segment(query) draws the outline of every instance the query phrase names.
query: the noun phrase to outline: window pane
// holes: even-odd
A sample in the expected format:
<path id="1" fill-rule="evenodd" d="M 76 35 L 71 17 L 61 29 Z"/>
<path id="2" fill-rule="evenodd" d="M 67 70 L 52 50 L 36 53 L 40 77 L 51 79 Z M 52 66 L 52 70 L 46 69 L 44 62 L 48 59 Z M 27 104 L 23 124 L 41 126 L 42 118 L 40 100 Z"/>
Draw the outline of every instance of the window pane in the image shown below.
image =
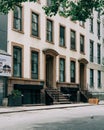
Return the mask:
<path id="1" fill-rule="evenodd" d="M 14 21 L 14 25 L 15 29 L 20 30 L 21 30 L 21 24 L 22 26 L 21 21 L 20 19 L 15 19 Z"/>
<path id="2" fill-rule="evenodd" d="M 64 82 L 65 80 L 65 60 L 66 59 L 60 58 L 60 80 L 59 78 L 60 82 Z"/>
<path id="3" fill-rule="evenodd" d="M 101 54 L 100 50 L 101 50 L 100 44 L 98 44 L 97 47 L 97 61 L 99 65 L 101 62 Z"/>
<path id="4" fill-rule="evenodd" d="M 98 39 L 100 39 L 100 22 L 97 22 L 97 31 Z"/>
<path id="5" fill-rule="evenodd" d="M 20 31 L 22 30 L 22 7 L 18 6 L 16 6 L 14 10 L 14 23 L 13 27 L 16 29 Z"/>
<path id="6" fill-rule="evenodd" d="M 22 51 L 21 53 L 22 49 L 21 48 L 13 47 L 13 76 L 17 77 L 21 77 L 22 67 L 22 61 L 21 56 L 22 58 Z"/>
<path id="7" fill-rule="evenodd" d="M 93 62 L 93 41 L 90 40 L 90 62 Z"/>
<path id="8" fill-rule="evenodd" d="M 70 70 L 71 82 L 75 82 L 75 62 L 73 61 L 71 61 Z"/>
<path id="9" fill-rule="evenodd" d="M 39 35 L 38 32 L 39 34 L 38 29 L 38 15 L 34 13 L 32 13 L 32 35 L 37 36 Z"/>
<path id="10" fill-rule="evenodd" d="M 75 31 L 72 31 L 71 29 L 71 49 L 76 49 L 76 38 Z"/>
<path id="11" fill-rule="evenodd" d="M 61 46 L 65 46 L 65 28 L 61 26 L 60 27 L 60 44 Z"/>
<path id="12" fill-rule="evenodd" d="M 38 15 L 34 13 L 32 13 L 32 20 L 33 22 L 38 23 Z"/>
<path id="13" fill-rule="evenodd" d="M 31 55 L 31 77 L 34 79 L 38 79 L 38 52 L 32 52 Z"/>
<path id="14" fill-rule="evenodd" d="M 80 35 L 80 52 L 84 52 L 84 36 L 82 35 Z"/>
<path id="15" fill-rule="evenodd" d="M 52 32 L 53 34 L 52 30 L 53 26 L 52 28 L 52 21 L 48 20 L 47 21 L 47 30 L 46 34 L 47 38 L 47 41 L 52 42 L 53 41 L 53 37 L 51 36 L 53 35 Z"/>
<path id="16" fill-rule="evenodd" d="M 101 87 L 101 71 L 98 71 L 98 87 Z"/>
<path id="17" fill-rule="evenodd" d="M 94 87 L 94 74 L 93 69 L 90 69 L 90 87 Z"/>
<path id="18" fill-rule="evenodd" d="M 90 18 L 90 27 L 89 25 L 90 28 L 90 32 L 93 32 L 93 18 Z"/>

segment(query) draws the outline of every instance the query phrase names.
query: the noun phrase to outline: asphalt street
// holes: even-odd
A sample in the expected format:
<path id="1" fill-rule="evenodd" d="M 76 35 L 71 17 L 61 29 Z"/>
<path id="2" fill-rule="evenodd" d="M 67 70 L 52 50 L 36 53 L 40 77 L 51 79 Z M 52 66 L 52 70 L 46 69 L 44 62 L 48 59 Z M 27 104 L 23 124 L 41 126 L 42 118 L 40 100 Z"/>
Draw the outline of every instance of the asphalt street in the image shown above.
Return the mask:
<path id="1" fill-rule="evenodd" d="M 18 112 L 14 113 L 0 114 L 0 130 L 104 130 L 104 105 L 92 105 L 94 106 L 76 107 L 72 108 L 54 109 L 44 110 L 32 111 Z"/>

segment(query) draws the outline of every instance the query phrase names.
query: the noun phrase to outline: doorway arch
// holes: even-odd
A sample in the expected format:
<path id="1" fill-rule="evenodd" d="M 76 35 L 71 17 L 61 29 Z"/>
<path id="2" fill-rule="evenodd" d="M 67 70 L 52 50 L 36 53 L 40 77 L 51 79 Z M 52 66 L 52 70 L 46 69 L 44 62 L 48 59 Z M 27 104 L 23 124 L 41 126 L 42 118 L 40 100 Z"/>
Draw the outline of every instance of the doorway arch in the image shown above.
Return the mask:
<path id="1" fill-rule="evenodd" d="M 80 89 L 82 90 L 86 90 L 87 88 L 86 81 L 87 83 L 87 65 L 88 63 L 87 59 L 83 58 L 82 58 L 78 60 L 79 62 L 79 79 Z"/>
<path id="2" fill-rule="evenodd" d="M 43 50 L 43 51 L 45 55 L 45 83 L 46 87 L 51 88 L 56 88 L 56 58 L 59 54 L 56 50 L 47 48 Z"/>

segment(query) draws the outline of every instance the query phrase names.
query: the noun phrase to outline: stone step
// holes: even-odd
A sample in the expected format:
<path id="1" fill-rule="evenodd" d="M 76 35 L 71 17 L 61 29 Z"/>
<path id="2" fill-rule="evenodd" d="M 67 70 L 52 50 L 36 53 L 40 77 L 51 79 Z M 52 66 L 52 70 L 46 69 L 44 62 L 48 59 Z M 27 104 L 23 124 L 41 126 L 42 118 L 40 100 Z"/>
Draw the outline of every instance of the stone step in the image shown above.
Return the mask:
<path id="1" fill-rule="evenodd" d="M 54 100 L 54 104 L 69 104 L 70 102 L 67 95 L 65 95 L 58 90 L 56 89 L 50 89 L 45 91 L 49 92 L 47 93 L 52 96 Z"/>

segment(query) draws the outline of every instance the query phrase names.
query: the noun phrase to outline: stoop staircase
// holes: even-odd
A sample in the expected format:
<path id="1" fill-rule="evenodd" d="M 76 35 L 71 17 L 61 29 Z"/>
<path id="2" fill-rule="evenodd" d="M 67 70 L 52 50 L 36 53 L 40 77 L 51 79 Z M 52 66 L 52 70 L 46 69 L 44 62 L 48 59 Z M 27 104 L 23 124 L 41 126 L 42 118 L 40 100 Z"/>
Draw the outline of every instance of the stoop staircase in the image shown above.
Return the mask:
<path id="1" fill-rule="evenodd" d="M 69 96 L 70 95 L 61 93 L 61 91 L 57 89 L 55 89 L 49 88 L 45 90 L 45 92 L 47 96 L 47 98 L 52 98 L 50 99 L 54 102 L 51 104 L 69 104 L 72 102 L 69 100 Z"/>
<path id="2" fill-rule="evenodd" d="M 81 101 L 86 102 L 88 102 L 88 99 L 91 98 L 92 98 L 92 94 L 87 90 L 80 90 L 80 95 Z"/>

